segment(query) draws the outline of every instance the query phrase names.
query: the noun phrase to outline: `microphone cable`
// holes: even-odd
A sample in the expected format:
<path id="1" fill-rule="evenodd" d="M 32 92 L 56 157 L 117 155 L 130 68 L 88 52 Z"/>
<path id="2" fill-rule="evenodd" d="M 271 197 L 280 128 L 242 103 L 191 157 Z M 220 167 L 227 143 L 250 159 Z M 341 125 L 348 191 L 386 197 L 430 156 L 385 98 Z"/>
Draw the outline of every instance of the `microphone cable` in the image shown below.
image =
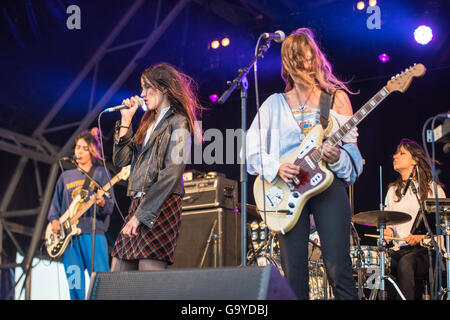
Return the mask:
<path id="1" fill-rule="evenodd" d="M 263 207 L 264 222 L 267 226 L 267 217 L 266 202 L 265 183 L 264 181 L 265 179 L 263 162 L 262 149 L 262 135 L 260 111 L 259 91 L 258 78 L 258 74 L 257 65 L 258 61 L 256 58 L 255 62 L 254 69 L 255 94 L 256 108 L 258 123 L 258 128 L 259 150 L 260 164 L 261 172 L 260 172 L 262 179 Z M 264 37 L 264 34 L 261 34 L 258 39 L 255 49 L 255 58 L 258 54 L 258 49 L 261 41 Z M 264 229 L 265 235 L 265 242 L 266 251 L 267 253 L 267 231 L 268 227 Z M 265 43 L 270 47 L 270 40 Z M 248 155 L 244 155 L 245 157 Z"/>
<path id="2" fill-rule="evenodd" d="M 103 166 L 104 168 L 110 184 L 111 184 L 111 177 L 107 168 L 105 159 L 103 143 L 103 132 L 101 129 L 101 121 L 100 121 L 102 114 L 106 111 L 102 111 L 99 115 L 97 119 L 98 129 L 99 127 L 100 145 L 101 149 Z M 120 215 L 123 221 L 124 222 L 125 222 L 125 218 L 117 202 L 116 196 L 114 195 L 113 199 L 114 199 L 115 206 L 119 212 Z M 111 185 L 111 189 L 115 188 Z"/>

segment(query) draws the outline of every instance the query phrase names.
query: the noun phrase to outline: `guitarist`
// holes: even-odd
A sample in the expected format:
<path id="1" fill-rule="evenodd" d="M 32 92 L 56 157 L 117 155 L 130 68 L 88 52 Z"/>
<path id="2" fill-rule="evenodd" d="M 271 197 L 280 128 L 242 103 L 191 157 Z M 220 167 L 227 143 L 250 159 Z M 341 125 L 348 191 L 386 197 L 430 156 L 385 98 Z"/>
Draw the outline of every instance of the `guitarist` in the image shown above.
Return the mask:
<path id="1" fill-rule="evenodd" d="M 108 229 L 110 220 L 114 205 L 114 195 L 112 189 L 110 190 L 111 200 L 95 193 L 94 185 L 79 169 L 72 169 L 62 173 L 57 182 L 48 217 L 52 225 L 52 231 L 57 234 L 61 229 L 61 225 L 58 219 L 69 207 L 73 199 L 82 193 L 82 203 L 94 198 L 97 205 L 95 241 L 94 272 L 109 272 L 108 247 L 105 233 Z M 92 222 L 94 210 L 93 205 L 84 214 L 77 225 L 81 230 L 81 234 L 72 238 L 62 257 L 68 281 L 71 300 L 85 300 L 85 270 L 91 271 L 92 233 Z M 104 166 L 93 166 L 101 163 L 99 136 L 98 127 L 91 130 L 83 132 L 75 139 L 75 160 L 80 168 L 86 172 L 102 186 L 110 182 Z"/>
<path id="2" fill-rule="evenodd" d="M 331 66 L 315 41 L 312 31 L 306 28 L 300 28 L 286 38 L 281 47 L 282 65 L 282 77 L 286 84 L 285 93 L 272 94 L 262 105 L 260 109 L 261 126 L 256 116 L 248 132 L 247 139 L 248 148 L 247 152 L 248 170 L 249 174 L 258 174 L 270 183 L 280 179 L 287 183 L 292 183 L 295 176 L 299 175 L 300 167 L 290 163 L 280 163 L 277 159 L 293 152 L 299 147 L 311 128 L 321 123 L 327 137 L 336 132 L 353 114 L 352 107 L 346 92 L 351 93 L 345 84 L 333 75 Z M 329 281 L 336 299 L 358 299 L 350 255 L 350 240 L 351 210 L 345 186 L 351 185 L 362 172 L 362 157 L 356 145 L 358 136 L 356 128 L 347 134 L 343 140 L 343 146 L 335 147 L 323 144 L 321 157 L 335 176 L 332 185 L 324 191 L 308 200 L 295 227 L 285 234 L 280 234 L 280 243 L 282 267 L 294 291 L 299 299 L 309 299 L 308 250 L 308 240 L 310 228 L 309 214 L 313 215 L 321 243 L 321 247 Z"/>

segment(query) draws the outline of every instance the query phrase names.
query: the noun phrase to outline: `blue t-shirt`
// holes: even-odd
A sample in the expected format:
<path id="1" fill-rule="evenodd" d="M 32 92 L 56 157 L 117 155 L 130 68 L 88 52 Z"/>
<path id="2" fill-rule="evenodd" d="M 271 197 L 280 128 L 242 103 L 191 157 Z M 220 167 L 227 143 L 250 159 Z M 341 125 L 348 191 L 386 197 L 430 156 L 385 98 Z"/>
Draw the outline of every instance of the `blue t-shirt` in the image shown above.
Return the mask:
<path id="1" fill-rule="evenodd" d="M 72 201 L 80 192 L 84 184 L 85 179 L 85 175 L 77 169 L 71 169 L 63 172 L 57 181 L 53 198 L 50 207 L 48 218 L 49 222 L 59 218 L 63 215 L 70 205 Z M 111 195 L 111 199 L 109 199 L 104 195 L 105 203 L 104 207 L 97 206 L 96 223 L 96 234 L 103 235 L 108 229 L 110 221 L 110 215 L 112 214 L 114 206 L 114 193 L 112 188 L 107 192 Z M 87 234 L 92 233 L 92 219 L 94 211 L 94 204 L 81 216 L 78 226 L 82 231 L 83 234 Z M 97 167 L 92 177 L 99 185 L 104 186 L 110 181 L 104 167 Z M 82 197 L 82 202 L 88 202 L 91 195 L 94 194 L 95 185 L 92 181 L 89 186 L 88 194 Z"/>

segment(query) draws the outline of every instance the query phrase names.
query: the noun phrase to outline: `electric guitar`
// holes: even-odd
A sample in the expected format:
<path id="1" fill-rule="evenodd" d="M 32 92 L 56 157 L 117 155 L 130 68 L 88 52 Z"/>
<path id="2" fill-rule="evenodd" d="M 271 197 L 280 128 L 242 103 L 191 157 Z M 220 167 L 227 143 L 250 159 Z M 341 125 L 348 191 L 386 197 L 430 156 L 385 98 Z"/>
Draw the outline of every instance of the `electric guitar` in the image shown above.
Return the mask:
<path id="1" fill-rule="evenodd" d="M 91 199 L 87 202 L 83 202 L 80 194 L 74 198 L 69 207 L 59 219 L 61 226 L 61 230 L 57 233 L 52 232 L 52 226 L 51 221 L 47 226 L 44 238 L 47 252 L 51 258 L 59 258 L 64 252 L 73 236 L 81 234 L 81 229 L 77 227 L 80 218 L 94 203 L 97 199 Z M 130 174 L 130 165 L 125 167 L 102 188 L 107 191 L 120 180 L 127 180 Z M 103 194 L 102 190 L 98 190 L 100 194 Z"/>
<path id="2" fill-rule="evenodd" d="M 299 174 L 293 179 L 293 183 L 286 184 L 279 176 L 274 185 L 257 176 L 254 185 L 254 195 L 258 213 L 271 231 L 284 233 L 289 231 L 294 227 L 298 220 L 305 204 L 310 198 L 324 191 L 332 184 L 334 177 L 333 173 L 326 167 L 326 163 L 321 158 L 321 149 L 324 133 L 323 127 L 319 124 L 314 126 L 299 147 L 293 152 L 277 160 L 282 164 L 287 163 L 293 163 L 301 168 Z M 324 142 L 334 147 L 344 138 L 347 133 L 355 127 L 378 105 L 391 93 L 396 91 L 405 92 L 410 85 L 414 77 L 422 77 L 426 70 L 423 64 L 415 64 L 403 72 L 391 78 L 385 86 L 362 107 L 336 132 Z"/>

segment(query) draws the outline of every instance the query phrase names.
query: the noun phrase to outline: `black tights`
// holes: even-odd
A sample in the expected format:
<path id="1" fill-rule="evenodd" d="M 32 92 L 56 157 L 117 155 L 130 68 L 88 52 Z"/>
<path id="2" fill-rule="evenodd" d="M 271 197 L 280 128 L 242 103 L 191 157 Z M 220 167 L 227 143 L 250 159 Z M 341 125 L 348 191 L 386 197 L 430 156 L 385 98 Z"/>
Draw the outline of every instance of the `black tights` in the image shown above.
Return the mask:
<path id="1" fill-rule="evenodd" d="M 358 298 L 355 280 L 353 276 L 352 264 L 350 256 L 350 240 L 351 212 L 348 195 L 344 183 L 335 177 L 331 186 L 323 192 L 311 198 L 306 204 L 297 223 L 293 229 L 280 237 L 280 244 L 282 267 L 291 286 L 299 299 L 309 299 L 308 247 L 308 240 L 310 232 L 310 226 L 309 213 L 313 214 L 317 230 L 320 238 L 321 248 L 329 282 L 333 289 L 335 300 L 353 300 Z"/>

